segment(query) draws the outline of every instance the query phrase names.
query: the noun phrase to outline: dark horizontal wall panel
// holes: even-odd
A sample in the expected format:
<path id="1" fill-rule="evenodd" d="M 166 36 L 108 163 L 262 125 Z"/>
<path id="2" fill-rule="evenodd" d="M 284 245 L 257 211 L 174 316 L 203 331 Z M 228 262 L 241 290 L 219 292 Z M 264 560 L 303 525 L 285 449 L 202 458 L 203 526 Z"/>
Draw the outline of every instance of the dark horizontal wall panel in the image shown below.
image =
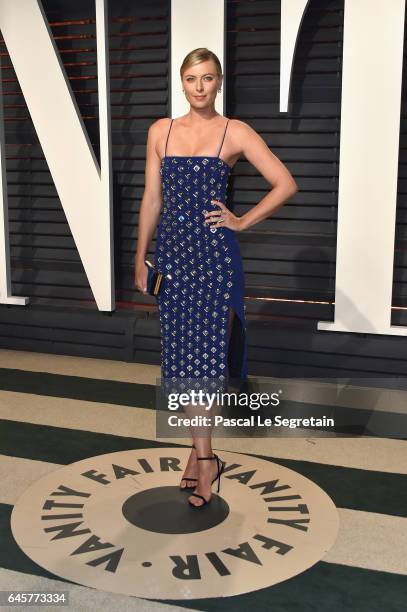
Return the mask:
<path id="1" fill-rule="evenodd" d="M 341 79 L 343 31 L 343 0 L 312 0 L 303 19 L 293 68 L 290 113 L 279 113 L 280 53 L 280 0 L 227 2 L 227 115 L 245 121 L 260 134 L 274 154 L 289 168 L 299 187 L 299 191 L 273 215 L 238 235 L 246 276 L 246 293 L 248 305 L 252 298 L 263 299 L 263 307 L 255 305 L 265 315 L 285 315 L 289 302 L 297 317 L 327 319 L 331 316 L 335 292 L 336 233 L 339 159 Z M 272 188 L 251 164 L 242 158 L 234 168 L 229 201 L 233 202 L 235 215 L 242 215 L 259 202 Z M 294 302 L 275 301 L 285 298 Z M 321 301 L 325 307 L 321 313 Z"/>
<path id="2" fill-rule="evenodd" d="M 392 309 L 392 324 L 399 325 L 401 319 L 404 325 L 407 325 L 407 99 L 407 23 L 405 18 L 403 69 L 402 84 L 400 130 L 399 155 L 396 219 L 395 240 L 392 304 L 405 309 L 405 311 Z"/>
<path id="3" fill-rule="evenodd" d="M 300 187 L 296 195 L 272 216 L 239 235 L 246 273 L 246 296 L 282 297 L 284 290 L 286 299 L 312 301 L 325 300 L 333 305 L 335 297 L 336 236 L 339 170 L 340 128 L 344 0 L 311 0 L 304 17 L 298 41 L 293 70 L 291 92 L 291 112 L 279 113 L 280 4 L 279 0 L 229 1 L 227 5 L 228 52 L 227 57 L 227 114 L 248 122 L 263 138 L 274 153 L 287 165 Z M 398 307 L 405 307 L 407 302 L 406 279 L 406 191 L 407 126 L 406 65 L 404 61 L 402 96 L 398 196 L 394 269 L 392 325 L 406 325 L 407 317 Z M 234 214 L 243 214 L 262 199 L 269 188 L 251 165 L 242 159 L 235 166 L 230 200 L 234 203 Z M 262 245 L 264 256 L 254 258 L 252 245 L 247 238 L 258 233 L 258 246 Z M 280 240 L 279 250 L 271 248 L 277 236 Z M 280 247 L 285 237 L 287 241 L 286 254 Z M 317 239 L 306 245 L 307 236 Z M 315 320 L 320 319 L 316 311 Z"/>
<path id="4" fill-rule="evenodd" d="M 344 0 L 312 0 L 304 18 L 294 65 L 290 113 L 279 113 L 280 0 L 227 1 L 226 115 L 248 122 L 292 172 L 300 188 L 297 194 L 273 216 L 238 234 L 245 272 L 250 374 L 299 376 L 384 375 L 406 371 L 405 338 L 317 331 L 318 320 L 331 321 L 334 315 Z M 0 306 L 0 347 L 159 364 L 161 344 L 155 299 L 140 294 L 134 287 L 134 263 L 140 203 L 143 196 L 147 130 L 157 118 L 169 116 L 170 1 L 136 2 L 132 0 L 109 0 L 108 5 L 111 112 L 114 193 L 115 271 L 117 310 L 113 313 L 99 313 L 4 42 L 0 40 L 5 116 L 7 181 L 8 187 L 13 294 L 31 298 L 27 307 Z M 45 13 L 95 154 L 99 159 L 98 94 L 94 0 L 43 0 Z M 407 298 L 406 284 L 407 128 L 404 63 L 392 324 L 407 325 L 407 312 L 401 308 Z M 250 163 L 242 157 L 232 171 L 228 199 L 239 216 L 258 203 L 271 187 Z M 148 250 L 151 257 L 155 249 L 155 235 Z"/>
<path id="5" fill-rule="evenodd" d="M 99 313 L 96 318 L 94 311 L 72 311 L 67 314 L 67 309 L 41 306 L 34 308 L 0 305 L 0 347 L 58 354 L 64 354 L 87 357 L 94 357 L 126 361 L 132 361 L 134 327 L 138 317 L 144 318 L 145 314 L 126 313 L 125 311 L 113 313 Z"/>
<path id="6" fill-rule="evenodd" d="M 8 348 L 132 361 L 140 345 L 145 346 L 145 339 L 136 340 L 134 330 L 142 320 L 147 321 L 155 300 L 140 295 L 134 288 L 133 257 L 135 246 L 138 207 L 144 187 L 145 147 L 148 128 L 157 117 L 167 116 L 168 93 L 169 3 L 165 0 L 153 0 L 148 3 L 109 1 L 109 46 L 114 195 L 114 226 L 116 298 L 125 300 L 113 314 L 98 311 L 72 235 L 4 42 L 0 40 L 2 55 L 3 100 L 5 117 L 7 179 L 8 183 L 12 295 L 29 297 L 28 306 L 0 306 L 0 346 Z M 50 29 L 97 159 L 99 159 L 98 89 L 96 55 L 95 0 L 44 0 L 43 4 Z M 154 357 L 157 362 L 159 337 L 155 328 Z M 145 311 L 133 309 L 139 300 Z"/>
<path id="7" fill-rule="evenodd" d="M 314 330 L 304 329 L 302 325 L 287 325 L 287 321 L 275 320 L 271 322 L 250 319 L 248 323 L 248 361 L 250 375 L 301 377 L 305 376 L 320 377 L 350 377 L 390 379 L 394 377 L 404 377 L 407 365 L 407 352 L 403 339 L 398 337 L 376 336 L 365 334 L 351 334 L 332 332 L 316 334 Z M 149 363 L 158 363 L 160 359 L 159 321 L 157 316 L 152 316 L 147 320 L 139 319 L 135 329 L 134 360 Z"/>
<path id="8" fill-rule="evenodd" d="M 121 0 L 108 2 L 109 51 L 113 169 L 115 270 L 116 297 L 120 309 L 120 300 L 125 291 L 127 305 L 131 307 L 140 300 L 140 293 L 135 289 L 133 263 L 137 232 L 138 210 L 144 187 L 145 149 L 148 128 L 155 119 L 168 114 L 169 4 L 167 0 L 153 0 L 147 4 Z M 96 307 L 91 289 L 21 90 L 5 45 L 1 38 L 3 91 L 6 138 L 6 162 L 9 202 L 10 244 L 13 295 L 31 296 L 31 304 L 53 303 L 57 306 Z M 43 5 L 50 29 L 94 151 L 99 161 L 98 88 L 96 56 L 95 0 L 44 0 Z M 64 127 L 61 122 L 61 139 Z"/>

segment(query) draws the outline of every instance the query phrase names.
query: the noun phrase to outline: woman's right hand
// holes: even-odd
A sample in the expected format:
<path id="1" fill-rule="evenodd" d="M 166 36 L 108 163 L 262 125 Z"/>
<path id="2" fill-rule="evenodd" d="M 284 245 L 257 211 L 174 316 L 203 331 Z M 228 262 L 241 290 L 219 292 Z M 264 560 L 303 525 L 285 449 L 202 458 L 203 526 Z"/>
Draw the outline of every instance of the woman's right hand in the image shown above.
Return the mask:
<path id="1" fill-rule="evenodd" d="M 143 262 L 135 265 L 135 284 L 138 289 L 143 295 L 147 295 L 147 284 L 148 272 L 147 265 Z"/>

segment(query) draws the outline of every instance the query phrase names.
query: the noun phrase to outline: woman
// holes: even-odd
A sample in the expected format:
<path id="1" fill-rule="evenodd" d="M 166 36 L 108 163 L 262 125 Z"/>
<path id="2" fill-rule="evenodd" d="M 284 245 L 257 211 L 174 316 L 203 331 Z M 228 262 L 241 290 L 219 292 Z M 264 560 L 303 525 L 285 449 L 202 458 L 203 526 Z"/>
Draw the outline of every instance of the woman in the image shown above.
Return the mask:
<path id="1" fill-rule="evenodd" d="M 163 273 L 171 273 L 171 279 L 166 281 L 165 289 L 157 297 L 160 319 L 162 350 L 162 381 L 179 382 L 181 389 L 221 390 L 234 377 L 241 381 L 247 378 L 247 346 L 244 307 L 244 282 L 242 262 L 235 233 L 244 231 L 271 215 L 296 193 L 297 185 L 289 171 L 270 150 L 266 143 L 248 124 L 236 119 L 227 119 L 215 111 L 215 100 L 223 79 L 221 66 L 217 56 L 206 48 L 192 50 L 185 58 L 180 69 L 182 87 L 191 108 L 187 114 L 174 120 L 166 118 L 155 121 L 148 130 L 145 187 L 140 209 L 138 242 L 135 260 L 135 284 L 146 295 L 147 269 L 144 261 L 161 212 L 162 196 L 164 201 L 163 215 L 158 229 L 154 266 Z M 191 453 L 180 485 L 181 489 L 195 489 L 188 501 L 193 507 L 200 507 L 210 502 L 212 483 L 218 479 L 218 489 L 224 465 L 212 451 L 210 435 L 203 436 L 196 430 L 191 430 L 193 439 Z M 257 205 L 240 217 L 235 216 L 225 203 L 228 178 L 232 168 L 242 154 L 274 187 Z M 202 407 L 196 411 L 208 414 Z"/>

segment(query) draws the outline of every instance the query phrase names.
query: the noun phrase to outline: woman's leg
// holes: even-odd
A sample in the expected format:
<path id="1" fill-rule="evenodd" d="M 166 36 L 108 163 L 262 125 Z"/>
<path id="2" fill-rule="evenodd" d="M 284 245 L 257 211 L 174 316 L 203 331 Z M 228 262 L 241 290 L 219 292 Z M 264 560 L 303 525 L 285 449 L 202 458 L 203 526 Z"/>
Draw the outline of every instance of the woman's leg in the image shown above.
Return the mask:
<path id="1" fill-rule="evenodd" d="M 206 460 L 198 461 L 197 457 L 213 457 L 211 431 L 213 428 L 208 429 L 205 436 L 196 436 L 194 430 L 192 430 L 193 443 L 196 450 L 196 455 L 195 459 L 198 478 L 198 484 L 194 491 L 209 501 L 211 496 L 212 482 L 217 473 L 217 462 L 214 460 Z M 228 331 L 228 341 L 229 343 L 233 323 L 234 313 L 233 307 L 229 309 Z M 197 506 L 203 505 L 203 501 L 199 498 L 191 496 L 189 498 L 190 502 Z M 215 413 L 211 412 L 212 416 Z"/>
<path id="2" fill-rule="evenodd" d="M 192 487 L 192 486 L 196 487 L 197 483 L 198 473 L 197 461 L 196 456 L 196 448 L 192 447 L 185 471 L 184 470 L 183 476 L 180 483 L 180 488 L 183 489 L 187 487 Z M 188 476 L 192 478 L 194 480 L 188 480 Z"/>
<path id="3" fill-rule="evenodd" d="M 208 502 L 211 496 L 212 482 L 217 473 L 217 462 L 214 460 L 197 460 L 198 467 L 197 465 L 198 482 L 197 486 L 193 492 L 202 495 Z M 196 457 L 213 457 L 212 442 L 211 436 L 209 435 L 205 437 L 195 437 L 193 438 L 196 451 Z M 197 506 L 203 505 L 204 501 L 191 495 L 188 500 L 193 504 Z"/>

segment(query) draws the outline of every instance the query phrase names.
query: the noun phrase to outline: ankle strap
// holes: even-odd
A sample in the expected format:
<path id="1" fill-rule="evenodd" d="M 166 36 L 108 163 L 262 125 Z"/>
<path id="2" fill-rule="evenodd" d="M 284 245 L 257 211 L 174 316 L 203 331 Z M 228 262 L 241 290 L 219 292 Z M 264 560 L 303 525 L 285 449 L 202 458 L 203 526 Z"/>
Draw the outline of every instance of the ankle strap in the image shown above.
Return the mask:
<path id="1" fill-rule="evenodd" d="M 213 457 L 197 457 L 198 460 L 203 460 L 205 459 L 214 460 L 218 457 L 215 455 L 211 456 Z"/>

